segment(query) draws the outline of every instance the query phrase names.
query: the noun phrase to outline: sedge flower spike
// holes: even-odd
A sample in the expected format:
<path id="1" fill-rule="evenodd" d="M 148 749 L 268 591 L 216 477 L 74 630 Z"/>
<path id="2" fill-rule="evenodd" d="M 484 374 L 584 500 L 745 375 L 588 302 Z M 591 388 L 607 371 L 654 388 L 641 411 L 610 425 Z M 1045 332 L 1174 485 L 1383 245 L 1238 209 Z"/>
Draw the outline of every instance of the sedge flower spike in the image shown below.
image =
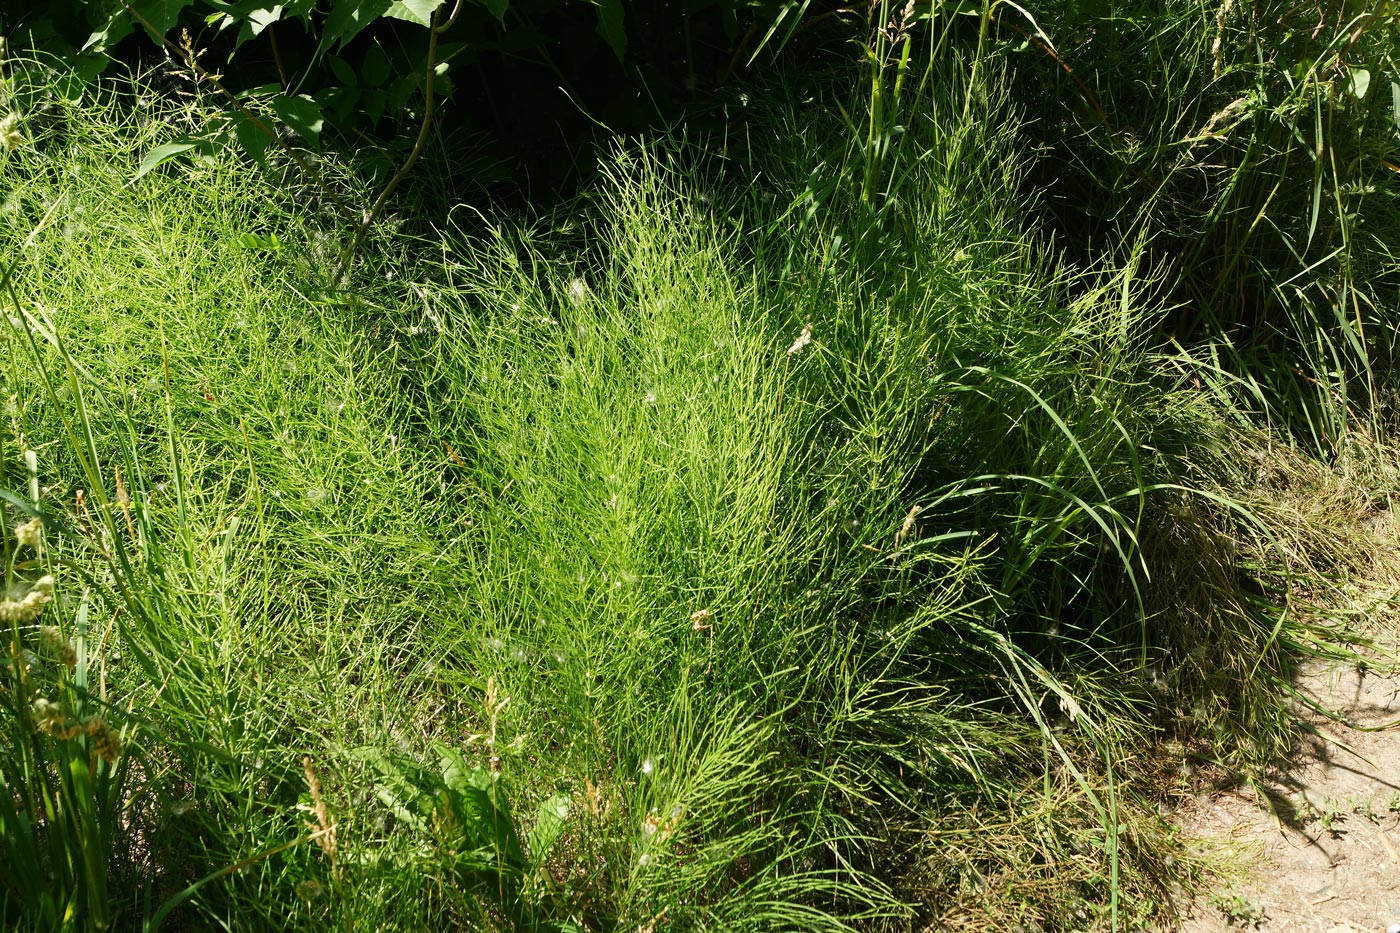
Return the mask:
<path id="1" fill-rule="evenodd" d="M 121 755 L 124 749 L 120 734 L 114 729 L 101 717 L 93 717 L 84 724 L 83 730 L 91 741 L 93 752 L 101 759 L 109 764 L 114 764 Z"/>
<path id="2" fill-rule="evenodd" d="M 45 698 L 39 698 L 32 703 L 32 711 L 36 726 L 46 732 L 51 732 L 61 727 L 67 717 L 61 705 Z"/>

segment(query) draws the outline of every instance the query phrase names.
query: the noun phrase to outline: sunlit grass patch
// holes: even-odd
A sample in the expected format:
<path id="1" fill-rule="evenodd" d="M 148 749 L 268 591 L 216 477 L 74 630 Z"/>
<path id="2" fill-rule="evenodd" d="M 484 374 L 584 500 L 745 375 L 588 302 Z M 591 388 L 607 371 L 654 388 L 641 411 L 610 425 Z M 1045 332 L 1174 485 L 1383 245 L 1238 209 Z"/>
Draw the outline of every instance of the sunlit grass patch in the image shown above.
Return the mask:
<path id="1" fill-rule="evenodd" d="M 327 292 L 320 256 L 334 255 L 316 212 L 225 154 L 131 178 L 136 145 L 189 117 L 183 111 L 133 117 L 107 99 L 63 105 L 3 158 L 4 241 L 12 247 L 5 411 L 14 448 L 41 450 L 61 607 L 81 584 L 106 633 L 96 660 L 138 724 L 140 801 L 120 830 L 137 841 L 152 891 L 123 894 L 128 915 L 283 929 L 897 929 L 1021 922 L 1068 928 L 1145 923 L 1170 911 L 1172 881 L 1202 876 L 1157 811 L 1195 764 L 1251 775 L 1288 742 L 1289 652 L 1342 650 L 1350 619 L 1297 615 L 1299 584 L 1350 566 L 1349 545 L 1327 537 L 1338 516 L 1372 507 L 1356 489 L 1390 490 L 1389 455 L 1356 455 L 1351 486 L 1295 454 L 1279 455 L 1200 353 L 1165 356 L 1147 340 L 1172 311 L 1140 248 L 1084 265 L 1057 254 L 1020 175 L 1024 132 L 995 63 L 948 57 L 903 90 L 900 132 L 870 116 L 880 151 L 845 141 L 843 121 L 772 98 L 772 138 L 746 168 L 779 190 L 715 193 L 681 143 L 619 144 L 599 185 L 549 224 L 502 218 L 440 232 L 430 252 L 379 239 L 345 291 Z M 61 661 L 68 617 L 43 642 Z M 67 734 L 67 712 L 45 705 L 42 721 Z"/>

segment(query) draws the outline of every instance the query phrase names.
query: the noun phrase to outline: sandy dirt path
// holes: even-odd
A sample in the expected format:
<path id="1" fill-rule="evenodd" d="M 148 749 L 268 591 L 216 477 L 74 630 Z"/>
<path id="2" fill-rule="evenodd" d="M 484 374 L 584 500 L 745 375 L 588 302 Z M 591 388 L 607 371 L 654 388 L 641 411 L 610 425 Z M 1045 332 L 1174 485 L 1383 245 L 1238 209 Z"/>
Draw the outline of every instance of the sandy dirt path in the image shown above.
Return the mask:
<path id="1" fill-rule="evenodd" d="M 1316 733 L 1304 735 L 1291 759 L 1268 776 L 1266 801 L 1246 787 L 1192 797 L 1180 810 L 1179 823 L 1187 833 L 1206 842 L 1229 841 L 1232 850 L 1246 859 L 1243 879 L 1196 901 L 1179 928 L 1187 933 L 1218 933 L 1249 928 L 1270 933 L 1377 933 L 1400 928 L 1400 727 L 1376 731 L 1353 728 L 1309 711 L 1301 717 Z M 1301 671 L 1299 689 L 1323 707 L 1340 710 L 1354 726 L 1375 728 L 1400 720 L 1400 675 L 1380 675 L 1357 667 L 1316 663 Z"/>

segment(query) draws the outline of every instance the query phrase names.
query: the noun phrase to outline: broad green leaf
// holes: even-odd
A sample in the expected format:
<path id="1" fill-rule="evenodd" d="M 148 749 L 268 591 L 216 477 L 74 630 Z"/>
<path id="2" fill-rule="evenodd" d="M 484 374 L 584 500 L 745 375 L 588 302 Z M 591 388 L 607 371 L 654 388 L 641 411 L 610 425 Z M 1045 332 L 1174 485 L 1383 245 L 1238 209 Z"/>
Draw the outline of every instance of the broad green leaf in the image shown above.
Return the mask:
<path id="1" fill-rule="evenodd" d="M 500 777 L 481 767 L 468 765 L 459 751 L 439 745 L 442 784 L 456 797 L 455 803 L 461 804 L 467 812 L 458 812 L 465 831 L 472 835 L 474 842 L 487 844 L 494 850 L 496 865 L 523 872 L 526 866 L 524 854 Z"/>
<path id="2" fill-rule="evenodd" d="M 48 91 L 61 100 L 77 102 L 88 92 L 97 76 L 103 73 L 112 60 L 106 53 L 88 50 L 66 60 L 66 68 L 55 75 Z"/>
<path id="3" fill-rule="evenodd" d="M 252 36 L 257 36 L 269 26 L 281 19 L 284 9 L 283 5 L 279 4 L 270 8 L 264 8 L 253 10 L 248 17 L 248 28 Z"/>
<path id="4" fill-rule="evenodd" d="M 385 16 L 410 22 L 423 26 L 430 26 L 432 21 L 432 15 L 443 4 L 443 0 L 393 0 L 385 12 Z"/>
<path id="5" fill-rule="evenodd" d="M 135 0 L 130 4 L 140 20 L 144 20 L 155 32 L 154 38 L 159 41 L 175 26 L 181 11 L 193 4 L 193 0 Z"/>
<path id="6" fill-rule="evenodd" d="M 132 18 L 123 11 L 112 17 L 102 29 L 92 33 L 82 47 L 83 52 L 94 51 L 98 53 L 103 53 L 130 35 L 133 30 Z"/>
<path id="7" fill-rule="evenodd" d="M 313 142 L 318 140 L 324 121 L 320 108 L 313 99 L 305 95 L 290 96 L 280 95 L 272 99 L 271 104 L 278 117 L 289 127 L 306 139 Z"/>
<path id="8" fill-rule="evenodd" d="M 1400 82 L 1391 82 L 1392 98 L 1392 113 L 1397 132 L 1400 133 Z"/>
<path id="9" fill-rule="evenodd" d="M 334 55 L 329 55 L 326 60 L 336 78 L 346 87 L 355 87 L 359 85 L 359 78 L 347 62 L 341 57 Z"/>
<path id="10" fill-rule="evenodd" d="M 444 786 L 458 793 L 466 793 L 473 789 L 485 792 L 491 785 L 491 776 L 484 768 L 469 765 L 459 751 L 440 745 L 438 749 L 440 755 L 439 766 Z"/>
<path id="11" fill-rule="evenodd" d="M 416 74 L 405 74 L 388 85 L 383 96 L 376 98 L 376 103 L 380 111 L 375 115 L 375 119 L 382 115 L 394 116 L 406 109 L 409 101 L 421 88 L 421 82 Z"/>
<path id="12" fill-rule="evenodd" d="M 244 101 L 251 101 L 263 99 L 269 99 L 280 93 L 281 89 L 280 85 L 275 84 L 267 84 L 242 90 L 237 95 L 238 99 Z"/>
<path id="13" fill-rule="evenodd" d="M 208 25 L 221 20 L 220 30 L 236 23 L 241 25 L 239 44 L 258 35 L 269 26 L 280 21 L 295 18 L 308 23 L 314 7 L 312 0 L 285 0 L 279 3 L 271 3 L 267 0 L 243 0 L 237 3 L 229 3 L 222 0 L 202 0 L 203 3 L 214 8 L 214 12 L 204 18 Z"/>
<path id="14" fill-rule="evenodd" d="M 562 835 L 571 807 L 570 797 L 562 795 L 556 795 L 545 801 L 539 809 L 535 823 L 526 840 L 530 860 L 536 869 L 544 863 L 552 849 Z"/>
<path id="15" fill-rule="evenodd" d="M 387 56 L 381 45 L 376 42 L 365 53 L 361 64 L 359 84 L 364 87 L 380 87 L 389 81 L 391 76 L 391 67 Z"/>
<path id="16" fill-rule="evenodd" d="M 353 114 L 359 109 L 360 91 L 358 87 L 335 86 L 323 88 L 315 93 L 315 98 L 322 109 L 328 116 L 332 125 L 344 127 L 351 123 Z"/>
<path id="17" fill-rule="evenodd" d="M 1347 91 L 1358 100 L 1364 99 L 1371 83 L 1371 71 L 1361 68 L 1352 68 L 1349 72 Z"/>
<path id="18" fill-rule="evenodd" d="M 508 10 L 510 5 L 510 0 L 477 0 L 478 4 L 483 7 L 503 25 L 505 14 Z"/>
<path id="19" fill-rule="evenodd" d="M 322 42 L 326 48 L 336 45 L 341 49 L 371 23 L 385 15 L 391 4 L 391 0 L 338 0 L 327 15 L 322 34 Z"/>
<path id="20" fill-rule="evenodd" d="M 133 183 L 159 166 L 189 151 L 197 148 L 199 143 L 191 141 L 181 141 L 159 146 L 147 153 L 138 166 L 137 172 L 132 179 Z"/>
<path id="21" fill-rule="evenodd" d="M 619 61 L 625 60 L 627 47 L 627 37 L 625 27 L 625 13 L 621 0 L 593 0 L 597 10 L 597 32 L 609 45 Z"/>
<path id="22" fill-rule="evenodd" d="M 304 22 L 308 22 L 311 16 L 315 13 L 317 5 L 316 0 L 288 0 L 285 5 L 285 12 L 289 15 L 302 19 Z"/>
<path id="23" fill-rule="evenodd" d="M 360 96 L 360 106 L 366 119 L 371 123 L 375 123 L 385 114 L 388 95 L 383 88 L 374 87 L 364 89 Z"/>
<path id="24" fill-rule="evenodd" d="M 242 112 L 238 112 L 233 116 L 234 130 L 234 135 L 241 149 L 262 167 L 266 167 L 266 151 L 271 141 L 265 132 L 257 126 L 249 116 Z"/>

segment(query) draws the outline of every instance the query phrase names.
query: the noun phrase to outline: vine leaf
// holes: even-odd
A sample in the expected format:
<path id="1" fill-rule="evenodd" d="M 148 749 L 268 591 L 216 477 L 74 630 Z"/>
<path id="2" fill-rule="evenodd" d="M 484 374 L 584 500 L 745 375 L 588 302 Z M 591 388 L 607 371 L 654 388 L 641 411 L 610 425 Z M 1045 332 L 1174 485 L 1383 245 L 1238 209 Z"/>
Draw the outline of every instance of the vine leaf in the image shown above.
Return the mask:
<path id="1" fill-rule="evenodd" d="M 508 11 L 510 4 L 510 0 L 478 0 L 479 5 L 483 7 L 503 25 L 506 12 Z"/>
<path id="2" fill-rule="evenodd" d="M 271 106 L 279 118 L 289 127 L 304 138 L 313 143 L 318 140 L 324 123 L 324 118 L 318 104 L 307 95 L 279 95 L 272 99 Z"/>
<path id="3" fill-rule="evenodd" d="M 443 4 L 443 0 L 393 0 L 383 15 L 403 20 L 427 27 L 431 25 L 433 13 Z"/>
<path id="4" fill-rule="evenodd" d="M 181 140 L 156 147 L 146 154 L 139 163 L 137 171 L 131 180 L 132 184 L 156 168 L 190 151 L 205 148 L 201 141 Z"/>
<path id="5" fill-rule="evenodd" d="M 258 36 L 269 26 L 281 19 L 284 11 L 283 5 L 278 4 L 269 8 L 265 7 L 253 10 L 249 14 L 246 28 L 250 38 Z"/>
<path id="6" fill-rule="evenodd" d="M 102 29 L 94 31 L 85 42 L 81 51 L 85 53 L 94 52 L 104 55 L 108 49 L 113 47 L 132 33 L 133 27 L 131 18 L 122 10 L 112 15 Z"/>
<path id="7" fill-rule="evenodd" d="M 1363 68 L 1353 68 L 1349 71 L 1346 89 L 1358 101 L 1364 99 L 1370 86 L 1372 75 L 1370 70 Z"/>
<path id="8" fill-rule="evenodd" d="M 620 62 L 625 58 L 627 47 L 627 37 L 625 27 L 625 13 L 621 0 L 593 0 L 597 10 L 597 32 L 610 46 Z"/>
<path id="9" fill-rule="evenodd" d="M 243 151 L 263 168 L 267 167 L 266 152 L 271 141 L 264 131 L 242 110 L 234 114 L 232 121 L 234 136 Z"/>
<path id="10" fill-rule="evenodd" d="M 139 16 L 149 23 L 155 33 L 154 38 L 159 41 L 174 27 L 181 12 L 192 4 L 194 0 L 136 0 L 131 5 Z"/>
<path id="11" fill-rule="evenodd" d="M 321 40 L 325 49 L 337 44 L 341 49 L 364 29 L 377 19 L 385 15 L 391 5 L 391 0 L 338 0 L 331 9 L 326 19 Z"/>

